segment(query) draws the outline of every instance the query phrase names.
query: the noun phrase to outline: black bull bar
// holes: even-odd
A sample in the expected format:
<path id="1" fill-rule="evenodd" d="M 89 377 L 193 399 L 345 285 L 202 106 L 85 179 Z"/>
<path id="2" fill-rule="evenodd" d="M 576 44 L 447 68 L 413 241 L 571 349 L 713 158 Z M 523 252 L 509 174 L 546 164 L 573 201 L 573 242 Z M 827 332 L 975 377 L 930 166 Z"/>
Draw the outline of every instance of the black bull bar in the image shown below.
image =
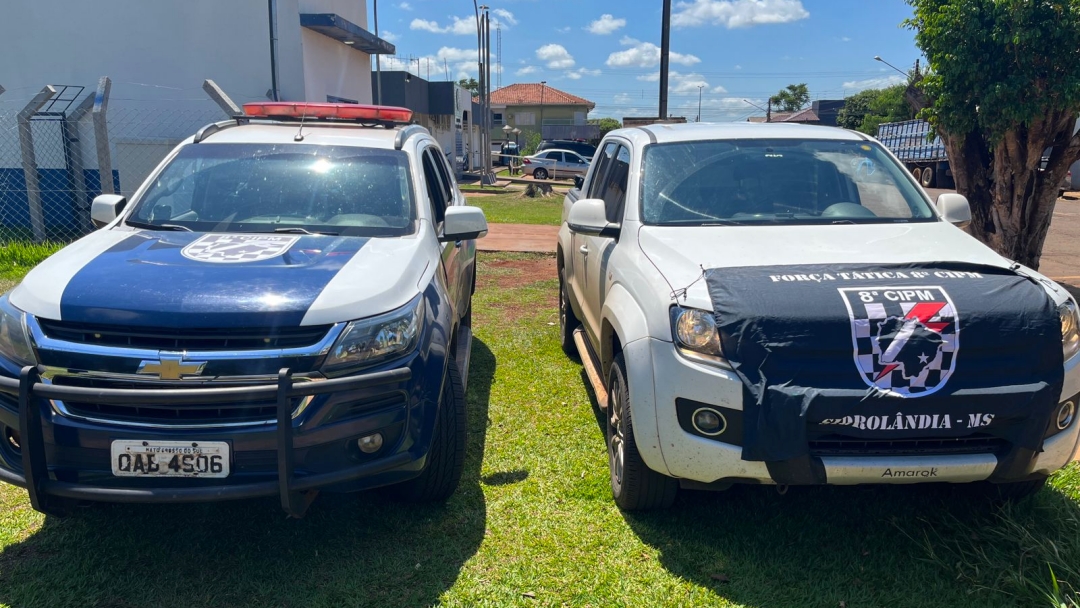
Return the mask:
<path id="1" fill-rule="evenodd" d="M 0 481 L 26 488 L 33 508 L 47 514 L 64 514 L 65 508 L 55 498 L 130 503 L 175 503 L 231 500 L 280 495 L 282 507 L 290 516 L 301 517 L 313 499 L 318 488 L 350 481 L 393 469 L 408 462 L 410 455 L 403 453 L 337 471 L 299 477 L 294 476 L 294 431 L 292 423 L 292 399 L 367 388 L 407 381 L 412 378 L 412 369 L 406 368 L 295 385 L 288 369 L 279 370 L 276 384 L 248 387 L 173 389 L 103 389 L 42 384 L 39 368 L 28 366 L 22 369 L 18 380 L 0 377 L 0 392 L 18 398 L 23 474 L 0 469 Z M 277 461 L 278 480 L 234 485 L 187 488 L 138 488 L 93 486 L 50 479 L 45 450 L 40 400 L 77 400 L 116 405 L 195 405 L 212 400 L 219 403 L 244 403 L 260 397 L 276 399 Z"/>

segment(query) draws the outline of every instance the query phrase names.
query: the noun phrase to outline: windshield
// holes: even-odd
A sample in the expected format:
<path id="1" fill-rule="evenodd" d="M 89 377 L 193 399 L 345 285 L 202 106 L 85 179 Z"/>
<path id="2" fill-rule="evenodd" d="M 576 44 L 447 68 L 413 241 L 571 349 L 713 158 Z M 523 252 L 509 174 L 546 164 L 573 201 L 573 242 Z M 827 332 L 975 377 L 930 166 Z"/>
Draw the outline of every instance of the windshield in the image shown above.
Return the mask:
<path id="1" fill-rule="evenodd" d="M 207 232 L 304 232 L 364 236 L 396 236 L 413 232 L 415 216 L 407 155 L 400 151 L 353 147 L 292 144 L 199 144 L 187 144 L 149 186 L 125 222 L 136 227 Z"/>
<path id="2" fill-rule="evenodd" d="M 879 145 L 868 141 L 769 139 L 682 142 L 647 146 L 645 153 L 641 208 L 643 223 L 655 225 L 865 223 L 935 221 L 934 213 L 900 166 L 892 160 Z"/>

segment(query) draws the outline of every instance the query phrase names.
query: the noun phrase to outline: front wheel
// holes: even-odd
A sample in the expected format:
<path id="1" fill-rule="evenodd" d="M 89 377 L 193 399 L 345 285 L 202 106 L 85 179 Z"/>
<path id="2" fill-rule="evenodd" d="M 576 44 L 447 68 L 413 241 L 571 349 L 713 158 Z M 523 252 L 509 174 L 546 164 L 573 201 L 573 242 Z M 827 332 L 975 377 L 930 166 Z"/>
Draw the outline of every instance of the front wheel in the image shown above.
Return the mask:
<path id="1" fill-rule="evenodd" d="M 922 170 L 921 179 L 921 184 L 925 187 L 929 188 L 935 186 L 935 173 L 933 167 L 926 167 Z"/>
<path id="2" fill-rule="evenodd" d="M 440 502 L 449 498 L 458 486 L 464 466 L 467 436 L 466 401 L 462 380 L 456 362 L 451 358 L 447 366 L 447 374 L 443 384 L 443 392 L 437 414 L 432 445 L 424 471 L 418 477 L 388 488 L 395 498 L 407 502 L 417 503 Z"/>
<path id="3" fill-rule="evenodd" d="M 653 510 L 669 508 L 674 502 L 678 488 L 677 480 L 654 471 L 647 466 L 639 453 L 633 431 L 632 411 L 624 360 L 621 353 L 614 358 L 609 378 L 609 401 L 606 413 L 607 418 L 606 435 L 608 448 L 611 488 L 616 504 L 625 511 Z"/>

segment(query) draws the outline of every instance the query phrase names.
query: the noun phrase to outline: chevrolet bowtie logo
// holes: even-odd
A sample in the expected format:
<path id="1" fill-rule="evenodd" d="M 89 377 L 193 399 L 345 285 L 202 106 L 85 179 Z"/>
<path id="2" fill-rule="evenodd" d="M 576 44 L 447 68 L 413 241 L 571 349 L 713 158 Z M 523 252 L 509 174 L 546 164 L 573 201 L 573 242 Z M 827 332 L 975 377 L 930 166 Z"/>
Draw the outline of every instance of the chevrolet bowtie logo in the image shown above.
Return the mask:
<path id="1" fill-rule="evenodd" d="M 186 376 L 195 376 L 201 374 L 207 362 L 203 361 L 184 361 L 182 354 L 172 355 L 161 354 L 160 360 L 145 360 L 140 362 L 137 372 L 139 374 L 157 375 L 161 380 L 178 380 Z"/>

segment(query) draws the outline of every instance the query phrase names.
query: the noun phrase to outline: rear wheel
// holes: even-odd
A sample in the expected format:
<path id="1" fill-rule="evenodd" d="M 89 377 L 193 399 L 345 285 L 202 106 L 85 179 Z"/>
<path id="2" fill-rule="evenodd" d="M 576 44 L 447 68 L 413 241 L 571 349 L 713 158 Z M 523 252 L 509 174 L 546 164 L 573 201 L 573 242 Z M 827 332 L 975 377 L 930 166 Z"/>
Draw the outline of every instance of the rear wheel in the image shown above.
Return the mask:
<path id="1" fill-rule="evenodd" d="M 911 170 L 912 175 L 916 181 L 921 181 L 922 170 L 918 167 L 916 167 L 912 169 Z"/>
<path id="2" fill-rule="evenodd" d="M 466 402 L 462 380 L 456 362 L 451 358 L 447 366 L 447 376 L 444 380 L 443 392 L 435 424 L 434 437 L 425 469 L 417 478 L 387 488 L 394 497 L 407 502 L 420 503 L 444 501 L 450 497 L 458 486 L 464 466 L 467 437 Z"/>
<path id="3" fill-rule="evenodd" d="M 560 345 L 564 353 L 573 360 L 578 360 L 579 356 L 573 336 L 575 330 L 579 327 L 580 323 L 576 316 L 570 303 L 565 281 L 565 270 L 561 264 L 558 269 L 559 281 L 559 331 Z"/>
<path id="4" fill-rule="evenodd" d="M 534 171 L 533 175 L 535 179 L 542 180 L 546 180 L 549 174 L 547 170 L 543 168 L 539 168 Z"/>
<path id="5" fill-rule="evenodd" d="M 925 187 L 929 188 L 935 186 L 935 173 L 933 167 L 926 167 L 922 169 L 921 178 L 921 184 Z"/>
<path id="6" fill-rule="evenodd" d="M 609 401 L 606 413 L 607 419 L 606 436 L 608 448 L 611 487 L 616 504 L 623 510 L 630 511 L 665 509 L 673 504 L 678 488 L 678 481 L 648 468 L 638 451 L 634 437 L 631 405 L 623 357 L 620 353 L 615 357 L 609 377 Z"/>

